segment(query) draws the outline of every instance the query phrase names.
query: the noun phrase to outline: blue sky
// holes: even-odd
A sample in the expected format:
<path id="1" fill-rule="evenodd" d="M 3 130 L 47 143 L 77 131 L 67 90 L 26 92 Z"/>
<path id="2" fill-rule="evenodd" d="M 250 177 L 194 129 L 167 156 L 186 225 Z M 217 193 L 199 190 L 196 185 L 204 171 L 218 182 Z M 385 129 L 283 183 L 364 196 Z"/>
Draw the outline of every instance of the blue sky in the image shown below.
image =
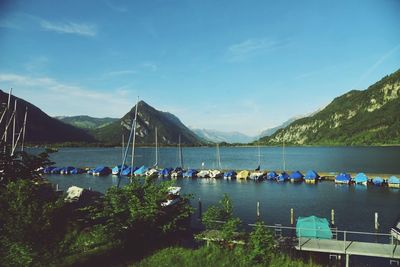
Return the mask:
<path id="1" fill-rule="evenodd" d="M 262 130 L 277 125 L 291 117 L 312 112 L 328 104 L 333 98 L 353 89 L 364 89 L 384 76 L 400 68 L 400 0 L 354 1 L 206 1 L 172 1 L 120 1 L 104 0 L 70 1 L 38 0 L 34 1 L 0 1 L 0 89 L 7 90 L 12 86 L 16 95 L 32 102 L 50 115 L 76 115 L 85 114 L 98 117 L 121 117 L 135 104 L 137 96 L 158 109 L 174 113 L 186 124 L 193 127 L 233 131 L 256 135 Z"/>

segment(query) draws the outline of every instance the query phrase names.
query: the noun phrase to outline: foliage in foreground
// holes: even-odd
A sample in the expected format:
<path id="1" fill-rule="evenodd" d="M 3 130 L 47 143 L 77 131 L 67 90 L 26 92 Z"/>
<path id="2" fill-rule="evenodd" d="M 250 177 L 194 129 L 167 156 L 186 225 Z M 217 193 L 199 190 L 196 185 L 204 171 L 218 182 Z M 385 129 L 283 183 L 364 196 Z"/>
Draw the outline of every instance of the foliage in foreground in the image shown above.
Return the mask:
<path id="1" fill-rule="evenodd" d="M 239 247 L 232 250 L 228 250 L 214 245 L 208 247 L 204 246 L 194 250 L 175 247 L 177 248 L 167 248 L 159 251 L 153 255 L 139 262 L 136 266 L 145 267 L 149 267 L 189 266 L 193 267 L 216 266 L 264 266 L 283 267 L 287 266 L 300 267 L 307 267 L 318 266 L 311 263 L 305 263 L 299 260 L 294 260 L 282 255 L 276 255 L 272 258 L 268 265 L 261 263 L 256 264 L 247 256 L 247 250 Z"/>

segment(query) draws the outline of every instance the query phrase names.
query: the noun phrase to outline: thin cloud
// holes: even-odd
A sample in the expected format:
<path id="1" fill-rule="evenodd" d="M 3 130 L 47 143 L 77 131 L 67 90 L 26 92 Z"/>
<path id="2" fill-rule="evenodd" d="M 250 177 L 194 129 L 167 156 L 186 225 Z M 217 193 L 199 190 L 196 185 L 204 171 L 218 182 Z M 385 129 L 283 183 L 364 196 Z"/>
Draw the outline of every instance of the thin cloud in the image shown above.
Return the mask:
<path id="1" fill-rule="evenodd" d="M 231 45 L 227 49 L 227 55 L 229 61 L 240 61 L 245 60 L 249 58 L 281 47 L 287 44 L 287 41 L 281 40 L 276 40 L 268 38 L 251 38 L 241 42 Z"/>
<path id="2" fill-rule="evenodd" d="M 135 98 L 130 96 L 135 92 L 131 91 L 116 90 L 105 92 L 101 92 L 76 85 L 72 85 L 60 82 L 49 77 L 35 77 L 27 76 L 11 73 L 0 73 L 0 84 L 5 88 L 11 87 L 15 89 L 16 95 L 26 99 L 34 104 L 39 105 L 52 115 L 75 115 L 86 114 L 94 116 L 113 116 L 120 117 L 134 105 L 134 101 L 128 101 Z M 123 98 L 115 96 L 124 96 Z M 62 105 L 59 103 L 65 103 Z"/>
<path id="3" fill-rule="evenodd" d="M 105 74 L 108 76 L 117 76 L 124 75 L 135 74 L 138 72 L 134 70 L 121 70 L 119 71 L 112 71 Z"/>
<path id="4" fill-rule="evenodd" d="M 125 7 L 117 5 L 114 3 L 110 1 L 106 1 L 108 0 L 104 1 L 104 2 L 107 6 L 113 10 L 118 12 L 120 13 L 124 13 L 128 11 L 129 10 Z"/>
<path id="5" fill-rule="evenodd" d="M 149 70 L 154 72 L 158 70 L 158 65 L 154 63 L 148 62 L 143 63 L 142 65 L 144 68 L 149 69 Z"/>
<path id="6" fill-rule="evenodd" d="M 97 26 L 92 24 L 78 23 L 72 22 L 60 23 L 56 23 L 45 20 L 41 20 L 40 24 L 42 28 L 49 31 L 53 31 L 58 33 L 69 34 L 74 34 L 84 36 L 93 37 L 97 35 Z"/>
<path id="7" fill-rule="evenodd" d="M 400 44 L 399 44 L 394 47 L 381 56 L 370 68 L 368 68 L 366 72 L 362 74 L 357 82 L 353 87 L 354 88 L 356 88 L 360 86 L 362 82 L 374 72 L 384 61 L 395 53 L 400 49 Z"/>

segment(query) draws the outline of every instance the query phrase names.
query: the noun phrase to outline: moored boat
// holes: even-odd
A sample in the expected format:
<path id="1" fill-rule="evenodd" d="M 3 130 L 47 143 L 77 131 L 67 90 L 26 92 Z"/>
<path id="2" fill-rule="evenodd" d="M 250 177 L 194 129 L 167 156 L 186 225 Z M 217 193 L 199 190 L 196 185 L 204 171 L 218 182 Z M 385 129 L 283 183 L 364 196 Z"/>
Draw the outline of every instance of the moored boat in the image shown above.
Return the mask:
<path id="1" fill-rule="evenodd" d="M 395 176 L 391 176 L 388 180 L 388 186 L 392 188 L 400 188 L 400 179 Z"/>
<path id="2" fill-rule="evenodd" d="M 256 181 L 260 181 L 264 180 L 265 174 L 264 172 L 260 171 L 256 171 L 251 173 L 250 172 L 249 179 Z"/>
<path id="3" fill-rule="evenodd" d="M 161 205 L 162 207 L 166 207 L 171 206 L 179 202 L 181 198 L 180 197 L 180 193 L 181 187 L 169 187 L 168 189 L 167 198 L 166 196 L 166 201 L 162 202 Z"/>
<path id="4" fill-rule="evenodd" d="M 237 173 L 235 171 L 231 170 L 226 172 L 225 171 L 223 178 L 229 180 L 236 179 L 236 177 Z"/>
<path id="5" fill-rule="evenodd" d="M 214 179 L 222 178 L 223 176 L 223 172 L 222 172 L 218 170 L 211 170 L 209 174 L 210 178 L 216 178 Z"/>
<path id="6" fill-rule="evenodd" d="M 379 177 L 375 177 L 372 179 L 372 183 L 377 186 L 382 186 L 384 182 L 383 178 Z"/>
<path id="7" fill-rule="evenodd" d="M 149 169 L 145 172 L 145 176 L 149 178 L 153 178 L 158 176 L 159 171 L 156 169 L 154 168 L 150 168 L 152 169 Z"/>
<path id="8" fill-rule="evenodd" d="M 183 173 L 183 177 L 186 178 L 196 178 L 197 176 L 197 170 L 193 169 L 188 169 L 187 171 Z"/>
<path id="9" fill-rule="evenodd" d="M 238 178 L 236 179 L 248 179 L 249 177 L 250 172 L 246 170 L 243 170 L 239 172 L 236 177 Z"/>
<path id="10" fill-rule="evenodd" d="M 298 183 L 302 182 L 304 176 L 303 175 L 300 171 L 295 171 L 294 173 L 293 171 L 289 177 L 291 182 L 295 182 Z"/>
<path id="11" fill-rule="evenodd" d="M 368 178 L 366 174 L 364 173 L 358 173 L 354 178 L 354 182 L 357 184 L 367 185 L 368 181 Z"/>
<path id="12" fill-rule="evenodd" d="M 350 184 L 351 182 L 351 175 L 347 173 L 342 173 L 338 174 L 335 178 L 335 183 L 338 184 Z"/>
<path id="13" fill-rule="evenodd" d="M 272 172 L 268 172 L 266 178 L 268 180 L 272 181 L 277 179 L 278 175 L 275 171 L 270 171 Z"/>
<path id="14" fill-rule="evenodd" d="M 171 178 L 179 178 L 183 177 L 183 169 L 180 167 L 178 167 L 174 169 L 171 173 Z"/>
<path id="15" fill-rule="evenodd" d="M 197 173 L 197 177 L 202 178 L 209 178 L 210 176 L 210 172 L 212 171 L 208 170 L 202 170 Z"/>
<path id="16" fill-rule="evenodd" d="M 307 183 L 311 183 L 312 184 L 316 183 L 319 177 L 319 176 L 317 172 L 313 170 L 309 170 L 304 177 L 304 181 Z"/>
<path id="17" fill-rule="evenodd" d="M 138 177 L 139 176 L 145 176 L 145 174 L 148 170 L 148 168 L 147 167 L 143 165 L 144 166 L 142 166 L 136 170 L 135 170 L 133 174 Z"/>
<path id="18" fill-rule="evenodd" d="M 171 173 L 173 170 L 173 168 L 166 168 L 162 169 L 159 173 L 159 178 L 169 178 L 171 174 Z"/>
<path id="19" fill-rule="evenodd" d="M 279 182 L 285 182 L 289 180 L 289 175 L 285 172 L 281 172 L 283 173 L 279 174 L 276 180 Z"/>
<path id="20" fill-rule="evenodd" d="M 105 166 L 99 166 L 97 167 L 93 170 L 93 171 L 92 175 L 97 176 L 105 176 L 111 174 L 111 172 L 112 172 L 110 168 Z"/>

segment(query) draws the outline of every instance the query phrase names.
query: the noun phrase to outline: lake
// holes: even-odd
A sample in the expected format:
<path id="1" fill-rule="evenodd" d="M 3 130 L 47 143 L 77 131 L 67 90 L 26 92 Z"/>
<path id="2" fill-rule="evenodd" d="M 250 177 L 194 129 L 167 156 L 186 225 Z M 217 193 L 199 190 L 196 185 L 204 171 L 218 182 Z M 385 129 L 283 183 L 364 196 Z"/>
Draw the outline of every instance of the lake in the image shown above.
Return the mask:
<path id="1" fill-rule="evenodd" d="M 285 183 L 242 181 L 231 181 L 207 179 L 178 179 L 177 183 L 184 193 L 190 193 L 194 195 L 194 206 L 198 205 L 196 200 L 201 197 L 204 208 L 215 203 L 226 193 L 233 199 L 235 213 L 243 220 L 248 223 L 254 222 L 256 215 L 256 202 L 260 201 L 262 218 L 269 224 L 280 223 L 286 225 L 290 223 L 290 209 L 294 208 L 296 217 L 314 215 L 330 218 L 331 209 L 335 209 L 336 215 L 336 223 L 341 230 L 368 231 L 374 231 L 374 213 L 378 211 L 381 232 L 387 232 L 400 214 L 399 204 L 400 198 L 400 190 L 385 187 L 336 185 L 332 182 L 324 181 L 314 185 Z M 374 173 L 400 173 L 400 165 L 398 161 L 400 157 L 400 147 L 286 147 L 285 152 L 286 170 L 303 170 L 314 169 L 318 171 L 360 171 Z M 51 154 L 51 159 L 59 166 L 88 166 L 93 167 L 99 165 L 113 166 L 121 163 L 122 153 L 120 148 L 61 148 L 57 153 Z M 258 164 L 258 147 L 220 147 L 222 169 L 254 169 Z M 117 176 L 96 177 L 84 174 L 72 176 L 52 175 L 47 177 L 63 189 L 75 185 L 99 191 L 104 192 L 111 186 L 117 184 Z M 198 168 L 204 163 L 205 168 L 214 168 L 216 164 L 216 149 L 208 147 L 190 148 L 184 147 L 183 152 L 185 167 Z M 262 169 L 273 170 L 282 169 L 282 148 L 276 147 L 260 147 Z M 160 148 L 159 155 L 159 167 L 177 166 L 179 159 L 177 148 Z M 155 148 L 137 148 L 135 154 L 135 165 L 153 165 L 155 161 Z M 122 178 L 122 184 L 130 182 L 127 178 Z"/>

